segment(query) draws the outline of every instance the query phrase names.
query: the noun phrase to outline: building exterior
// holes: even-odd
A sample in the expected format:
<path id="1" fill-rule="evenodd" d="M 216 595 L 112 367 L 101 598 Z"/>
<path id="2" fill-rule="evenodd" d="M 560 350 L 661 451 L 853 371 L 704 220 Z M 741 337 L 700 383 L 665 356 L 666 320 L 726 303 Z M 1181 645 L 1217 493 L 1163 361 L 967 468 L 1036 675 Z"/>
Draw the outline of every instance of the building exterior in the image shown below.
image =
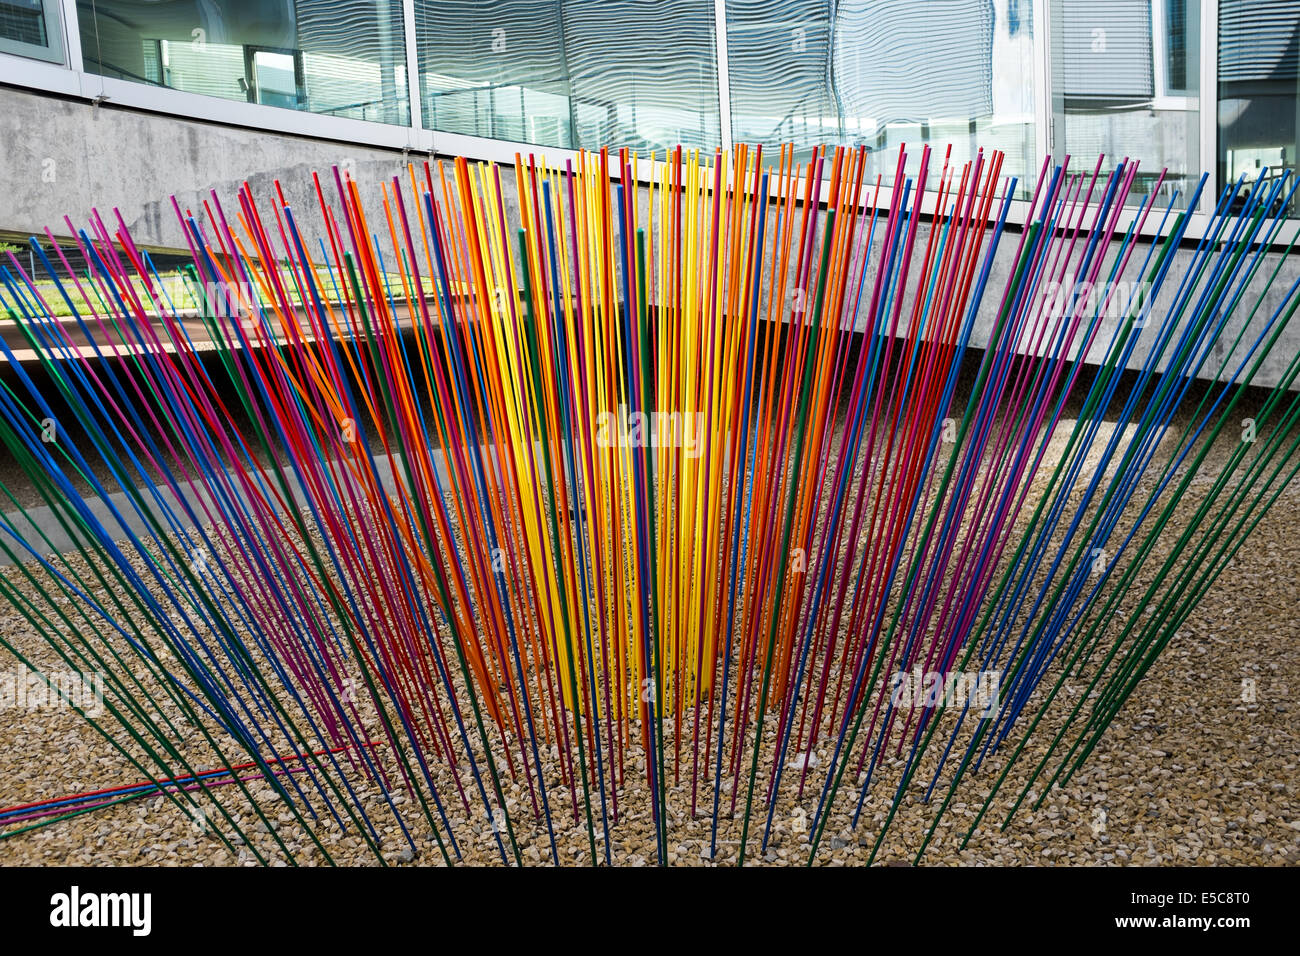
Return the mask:
<path id="1" fill-rule="evenodd" d="M 184 245 L 169 203 L 232 190 L 245 179 L 305 186 L 305 172 L 343 161 L 368 184 L 390 176 L 403 156 L 458 155 L 512 162 L 516 152 L 542 152 L 555 161 L 582 147 L 628 146 L 646 159 L 678 144 L 710 151 L 738 143 L 795 144 L 804 156 L 817 143 L 868 146 L 887 187 L 900 145 L 951 144 L 958 163 L 980 148 L 1001 148 L 1025 198 L 1046 155 L 1090 165 L 1104 152 L 1104 170 L 1126 156 L 1143 163 L 1134 203 L 1160 184 L 1159 204 L 1183 208 L 1203 169 L 1211 174 L 1189 232 L 1199 236 L 1225 183 L 1295 169 L 1300 85 L 1300 0 L 476 0 L 0 0 L 0 236 L 23 237 L 95 206 L 118 209 L 140 243 L 163 251 Z"/>

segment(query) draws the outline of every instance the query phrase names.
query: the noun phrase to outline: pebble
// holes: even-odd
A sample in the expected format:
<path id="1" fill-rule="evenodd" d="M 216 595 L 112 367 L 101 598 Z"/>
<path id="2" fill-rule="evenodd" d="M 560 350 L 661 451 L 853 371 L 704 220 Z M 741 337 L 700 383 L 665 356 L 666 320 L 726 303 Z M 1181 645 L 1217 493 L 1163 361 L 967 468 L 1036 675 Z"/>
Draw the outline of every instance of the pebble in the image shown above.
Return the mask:
<path id="1" fill-rule="evenodd" d="M 1041 754 L 1033 742 L 1051 740 L 1061 710 L 1050 713 L 964 849 L 960 845 L 1002 767 L 1000 754 L 963 784 L 927 848 L 923 863 L 973 865 L 1199 864 L 1242 865 L 1300 863 L 1300 733 L 1289 716 L 1291 695 L 1300 684 L 1300 656 L 1294 649 L 1295 621 L 1300 619 L 1300 490 L 1287 489 L 1135 690 L 1088 761 L 1063 789 L 1051 789 L 1035 812 L 1041 779 L 1006 832 L 998 829 L 1011 798 L 1019 795 Z M 166 798 L 117 805 L 0 841 L 0 865 L 256 865 L 252 849 L 277 866 L 286 862 L 275 836 L 240 795 L 221 796 L 244 836 L 233 835 L 225 817 L 212 812 L 204 830 Z M 8 805 L 138 779 L 138 772 L 73 712 L 6 712 L 0 720 L 0 777 Z M 823 865 L 863 865 L 874 848 L 902 766 L 890 756 L 877 770 L 857 831 L 849 826 L 857 793 L 835 801 L 816 862 Z M 669 865 L 734 865 L 739 855 L 741 815 L 728 816 L 729 798 L 722 801 L 716 856 L 710 856 L 711 810 L 691 819 L 689 769 L 684 762 L 681 785 L 669 787 Z M 618 823 L 609 828 L 613 865 L 658 866 L 658 846 L 649 806 L 645 755 L 635 743 L 625 751 Z M 303 864 L 373 864 L 373 850 L 353 825 L 344 833 L 326 813 L 312 827 L 324 854 L 269 789 L 251 785 L 274 828 Z M 783 782 L 767 852 L 759 854 L 767 808 L 752 817 L 745 863 L 791 867 L 806 862 L 814 809 L 795 814 L 794 788 Z M 929 752 L 872 861 L 878 865 L 910 866 L 933 821 L 935 805 L 920 802 L 935 764 Z M 588 863 L 586 826 L 575 826 L 560 748 L 539 743 L 561 861 L 568 866 Z M 374 819 L 397 862 L 444 865 L 443 854 L 404 790 L 393 794 L 420 849 L 403 845 L 383 795 L 373 790 L 363 796 Z M 553 863 L 547 828 L 532 819 L 527 789 L 503 776 L 522 860 L 527 866 Z M 453 800 L 448 807 L 466 864 L 500 865 L 497 845 L 480 814 L 469 820 Z M 6 607 L 0 610 L 0 632 L 27 656 L 52 667 L 50 650 L 25 620 Z M 185 758 L 194 768 L 221 765 L 208 746 L 198 739 L 185 743 Z M 814 748 L 791 756 L 792 769 L 807 764 L 814 787 L 824 772 Z M 434 762 L 430 768 L 442 793 L 457 793 L 450 769 Z M 1148 569 L 1163 560 L 1163 541 L 1134 586 L 1144 588 Z M 28 587 L 16 570 L 3 571 L 14 588 Z M 1175 523 L 1194 501 L 1197 484 L 1175 514 Z M 759 779 L 771 772 L 771 754 L 763 755 Z M 218 830 L 229 834 L 236 857 L 219 841 Z M 1090 676 L 1083 675 L 1071 700 L 1079 700 Z M 462 782 L 468 780 L 469 764 L 458 754 Z M 233 741 L 219 741 L 229 754 L 241 753 Z M 1115 620 L 1139 612 L 1127 603 Z M 604 864 L 604 846 L 597 841 L 597 862 Z M 1253 699 L 1242 700 L 1247 677 Z M 0 651 L 0 668 L 13 665 Z"/>

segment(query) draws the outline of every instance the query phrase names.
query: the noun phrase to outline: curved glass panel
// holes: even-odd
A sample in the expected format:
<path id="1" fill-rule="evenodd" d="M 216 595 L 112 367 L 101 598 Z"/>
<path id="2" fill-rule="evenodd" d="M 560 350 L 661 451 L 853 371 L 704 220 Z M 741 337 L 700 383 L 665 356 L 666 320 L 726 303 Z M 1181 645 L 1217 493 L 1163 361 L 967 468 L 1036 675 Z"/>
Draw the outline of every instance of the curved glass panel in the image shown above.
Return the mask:
<path id="1" fill-rule="evenodd" d="M 790 141 L 804 158 L 816 144 L 867 146 L 872 153 L 871 172 L 890 184 L 901 144 L 914 154 L 926 142 L 942 149 L 951 143 L 955 163 L 971 158 L 979 147 L 1005 150 L 1004 172 L 1019 176 L 1022 191 L 1036 172 L 1035 153 L 1032 16 L 1030 0 L 847 0 L 834 4 L 818 0 L 727 0 L 727 43 L 733 138 L 771 148 Z M 941 167 L 943 155 L 934 157 L 934 169 Z"/>
<path id="2" fill-rule="evenodd" d="M 232 100 L 398 125 L 410 123 L 401 0 L 218 0 L 79 0 L 78 8 L 84 63 L 88 72 Z"/>
<path id="3" fill-rule="evenodd" d="M 608 146 L 663 151 L 679 144 L 712 150 L 721 144 L 712 0 L 671 0 L 649 3 L 632 0 L 416 0 L 415 9 L 424 125 L 435 130 L 564 148 Z"/>

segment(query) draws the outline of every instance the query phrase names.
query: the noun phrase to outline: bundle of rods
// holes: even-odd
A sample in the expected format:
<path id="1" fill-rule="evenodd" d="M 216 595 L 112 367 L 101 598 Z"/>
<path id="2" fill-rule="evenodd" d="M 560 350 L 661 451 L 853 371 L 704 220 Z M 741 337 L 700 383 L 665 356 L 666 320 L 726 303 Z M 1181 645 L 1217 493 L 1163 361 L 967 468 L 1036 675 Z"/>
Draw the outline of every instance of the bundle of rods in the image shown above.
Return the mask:
<path id="1" fill-rule="evenodd" d="M 1275 283 L 1292 245 L 1281 242 L 1294 187 L 1288 174 L 1232 183 L 1189 233 L 1204 187 L 1135 194 L 1136 162 L 1079 172 L 1045 161 L 1029 190 L 1002 172 L 1002 154 L 899 153 L 892 181 L 869 175 L 865 148 L 779 154 L 739 146 L 733 153 L 581 153 L 559 167 L 519 155 L 513 168 L 455 160 L 405 166 L 364 209 L 359 184 L 340 167 L 313 179 L 313 211 L 241 188 L 229 207 L 214 192 L 195 210 L 171 201 L 189 247 L 188 296 L 133 241 L 119 213 L 30 240 L 36 276 L 11 252 L 0 265 L 0 303 L 10 320 L 0 434 L 27 487 L 5 487 L 0 590 L 41 648 L 0 631 L 0 645 L 56 692 L 61 669 L 103 681 L 96 708 L 67 696 L 136 781 L 0 810 L 6 837 L 141 796 L 161 797 L 238 856 L 298 862 L 306 847 L 330 862 L 332 832 L 358 833 L 380 864 L 402 847 L 454 864 L 478 844 L 503 861 L 621 863 L 620 824 L 649 820 L 646 852 L 662 863 L 690 825 L 704 859 L 744 861 L 793 828 L 809 863 L 827 859 L 855 829 L 874 858 L 904 804 L 932 817 L 915 857 L 942 831 L 958 842 L 1070 782 L 1149 669 L 1297 470 L 1300 356 L 1268 359 L 1300 303 L 1296 284 Z M 937 825 L 976 775 L 985 797 L 955 831 Z M 1247 436 L 1240 425 L 1246 395 L 1257 405 Z"/>

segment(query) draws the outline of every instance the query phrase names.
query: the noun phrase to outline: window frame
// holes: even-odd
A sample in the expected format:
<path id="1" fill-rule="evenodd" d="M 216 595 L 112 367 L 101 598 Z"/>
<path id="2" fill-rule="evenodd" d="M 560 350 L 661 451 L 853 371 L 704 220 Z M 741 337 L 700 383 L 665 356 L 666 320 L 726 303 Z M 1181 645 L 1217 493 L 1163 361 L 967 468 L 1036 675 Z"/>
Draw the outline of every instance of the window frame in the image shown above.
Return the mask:
<path id="1" fill-rule="evenodd" d="M 42 14 L 49 45 L 44 47 L 7 38 L 0 37 L 0 53 L 62 65 L 66 64 L 63 24 L 63 6 L 60 0 L 41 0 Z"/>

